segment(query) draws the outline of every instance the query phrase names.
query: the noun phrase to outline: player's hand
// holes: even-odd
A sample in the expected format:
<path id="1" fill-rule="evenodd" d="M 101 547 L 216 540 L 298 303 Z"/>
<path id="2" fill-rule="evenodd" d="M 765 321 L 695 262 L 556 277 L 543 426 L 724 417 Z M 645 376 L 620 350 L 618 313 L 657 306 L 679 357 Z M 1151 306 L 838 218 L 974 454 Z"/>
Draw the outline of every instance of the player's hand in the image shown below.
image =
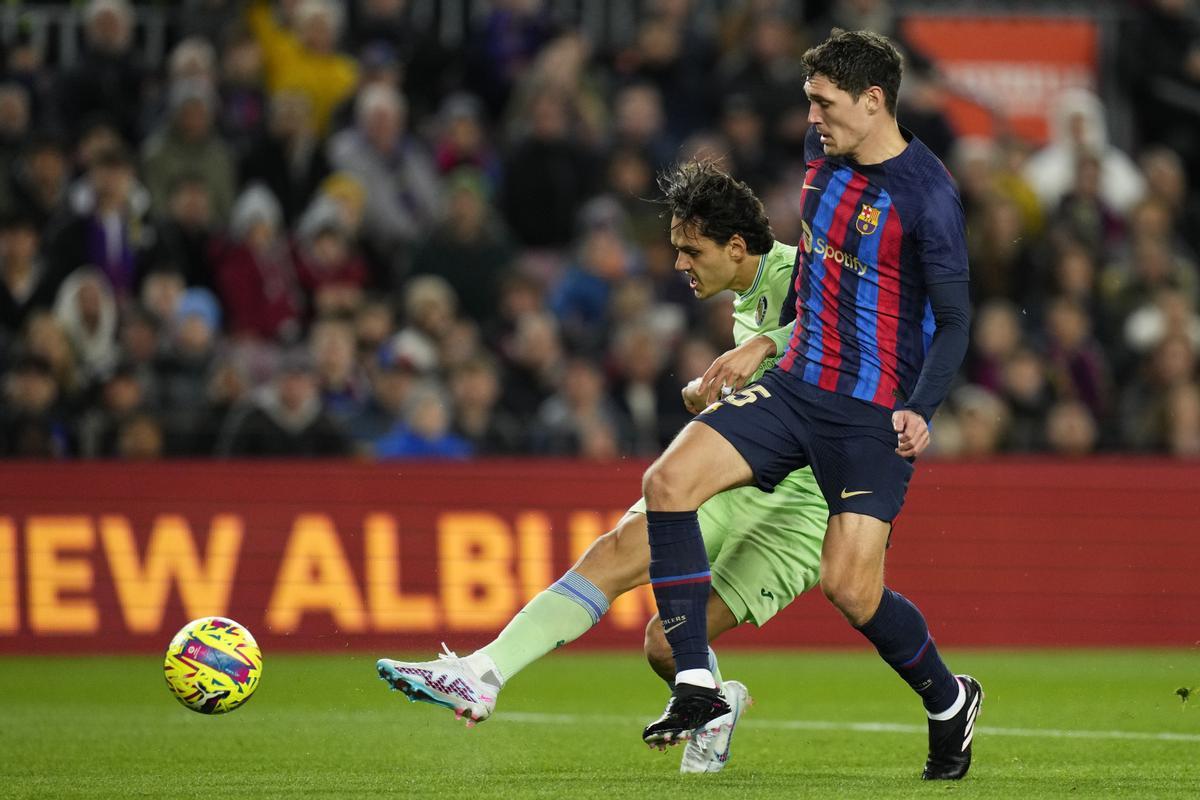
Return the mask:
<path id="1" fill-rule="evenodd" d="M 916 412 L 907 409 L 895 411 L 892 416 L 893 426 L 898 435 L 898 446 L 895 452 L 904 458 L 915 458 L 923 452 L 930 442 L 930 434 L 928 425 L 925 419 Z"/>
<path id="2" fill-rule="evenodd" d="M 706 407 L 700 392 L 702 378 L 698 377 L 688 383 L 682 390 L 682 397 L 686 410 L 693 415 L 698 414 Z"/>
<path id="3" fill-rule="evenodd" d="M 716 359 L 701 378 L 701 393 L 705 406 L 722 398 L 722 387 L 728 388 L 725 394 L 742 388 L 750 377 L 756 372 L 764 359 L 775 354 L 775 343 L 765 336 L 756 336 L 739 346 L 727 352 Z"/>

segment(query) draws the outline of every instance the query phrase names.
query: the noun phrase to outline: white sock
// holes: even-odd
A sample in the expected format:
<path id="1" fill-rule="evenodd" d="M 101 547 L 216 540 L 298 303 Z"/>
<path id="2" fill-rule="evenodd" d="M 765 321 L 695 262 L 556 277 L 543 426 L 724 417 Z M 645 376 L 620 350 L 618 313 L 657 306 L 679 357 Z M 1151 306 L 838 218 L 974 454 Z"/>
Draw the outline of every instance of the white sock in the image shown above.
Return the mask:
<path id="1" fill-rule="evenodd" d="M 675 685 L 684 684 L 684 683 L 711 689 L 717 689 L 715 678 L 709 669 L 705 669 L 695 668 L 681 671 L 677 673 L 675 680 Z"/>
<path id="2" fill-rule="evenodd" d="M 502 689 L 505 682 L 504 677 L 492 658 L 481 651 L 476 652 L 463 658 L 463 662 L 475 672 L 485 682 Z"/>
<path id="3" fill-rule="evenodd" d="M 958 686 L 958 693 L 957 698 L 953 704 L 946 710 L 937 714 L 926 711 L 930 719 L 938 721 L 944 721 L 953 718 L 962 708 L 966 699 L 966 694 L 965 689 L 961 681 L 956 676 L 955 681 Z"/>

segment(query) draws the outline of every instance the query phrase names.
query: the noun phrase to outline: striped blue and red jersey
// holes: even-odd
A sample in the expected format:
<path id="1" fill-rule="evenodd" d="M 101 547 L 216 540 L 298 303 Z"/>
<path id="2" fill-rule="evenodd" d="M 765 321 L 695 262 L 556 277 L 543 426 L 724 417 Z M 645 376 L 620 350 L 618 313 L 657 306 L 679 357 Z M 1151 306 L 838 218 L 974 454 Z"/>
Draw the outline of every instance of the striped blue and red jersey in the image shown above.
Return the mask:
<path id="1" fill-rule="evenodd" d="M 901 129 L 909 144 L 901 154 L 879 164 L 865 165 L 825 155 L 814 128 L 806 138 L 806 172 L 801 198 L 802 241 L 798 250 L 790 296 L 781 314 L 781 325 L 799 318 L 778 367 L 818 387 L 895 409 L 905 405 L 914 392 L 935 329 L 929 298 L 930 285 L 968 281 L 964 212 L 955 184 L 939 159 L 909 132 Z"/>

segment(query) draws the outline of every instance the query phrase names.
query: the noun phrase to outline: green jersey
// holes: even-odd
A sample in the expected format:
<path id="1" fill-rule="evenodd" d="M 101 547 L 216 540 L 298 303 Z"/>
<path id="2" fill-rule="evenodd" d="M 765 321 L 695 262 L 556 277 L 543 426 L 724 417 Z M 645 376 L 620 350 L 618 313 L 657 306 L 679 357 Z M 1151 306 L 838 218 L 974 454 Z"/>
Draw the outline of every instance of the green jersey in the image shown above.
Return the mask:
<path id="1" fill-rule="evenodd" d="M 809 467 L 789 474 L 769 495 L 752 485 L 724 491 L 702 504 L 697 514 L 710 563 L 712 586 L 739 622 L 749 622 L 761 626 L 799 595 L 817 585 L 823 541 L 829 510 Z M 777 243 L 761 257 L 753 285 L 744 293 L 736 295 L 733 316 L 734 341 L 739 345 L 758 335 L 766 335 L 776 343 L 776 355 L 765 360 L 751 379 L 756 380 L 785 353 L 793 325 L 779 326 L 780 311 L 788 295 L 797 247 Z M 629 511 L 645 514 L 644 498 Z"/>
<path id="2" fill-rule="evenodd" d="M 775 242 L 770 251 L 760 257 L 758 270 L 751 286 L 743 294 L 736 294 L 733 315 L 733 335 L 735 344 L 740 345 L 759 335 L 765 335 L 776 344 L 776 355 L 765 360 L 750 380 L 755 382 L 768 369 L 774 365 L 784 353 L 794 324 L 779 325 L 780 313 L 789 291 L 797 247 Z"/>

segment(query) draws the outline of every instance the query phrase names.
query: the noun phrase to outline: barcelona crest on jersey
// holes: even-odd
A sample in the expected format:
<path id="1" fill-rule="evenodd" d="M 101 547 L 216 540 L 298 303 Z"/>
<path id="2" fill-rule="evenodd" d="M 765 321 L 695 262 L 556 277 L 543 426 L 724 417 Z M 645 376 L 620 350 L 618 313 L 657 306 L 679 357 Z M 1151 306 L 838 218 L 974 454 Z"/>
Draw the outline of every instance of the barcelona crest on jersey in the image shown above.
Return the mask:
<path id="1" fill-rule="evenodd" d="M 864 203 L 858 216 L 856 222 L 856 228 L 858 232 L 864 235 L 870 235 L 874 233 L 878 226 L 880 214 L 880 210 L 868 204 Z"/>

